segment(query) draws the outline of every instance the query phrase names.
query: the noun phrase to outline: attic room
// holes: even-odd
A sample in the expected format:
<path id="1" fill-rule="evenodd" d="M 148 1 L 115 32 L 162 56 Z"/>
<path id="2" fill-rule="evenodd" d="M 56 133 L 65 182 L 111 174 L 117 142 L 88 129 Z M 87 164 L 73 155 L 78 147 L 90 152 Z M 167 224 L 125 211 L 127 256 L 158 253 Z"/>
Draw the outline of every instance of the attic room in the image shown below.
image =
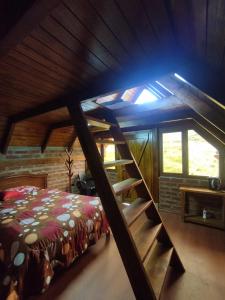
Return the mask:
<path id="1" fill-rule="evenodd" d="M 182 300 L 224 300 L 225 290 L 225 88 L 225 2 L 221 0 L 65 0 L 3 0 L 0 4 L 0 299 L 15 300 L 75 299 L 112 300 Z"/>

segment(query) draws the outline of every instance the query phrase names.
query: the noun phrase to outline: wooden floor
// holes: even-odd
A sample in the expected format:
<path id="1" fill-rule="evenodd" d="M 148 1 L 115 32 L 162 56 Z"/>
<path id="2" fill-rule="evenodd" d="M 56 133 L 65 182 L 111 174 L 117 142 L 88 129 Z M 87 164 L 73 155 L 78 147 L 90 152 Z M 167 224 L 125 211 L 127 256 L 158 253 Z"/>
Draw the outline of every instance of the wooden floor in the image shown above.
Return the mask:
<path id="1" fill-rule="evenodd" d="M 225 300 L 225 232 L 223 231 L 189 223 L 183 223 L 178 215 L 163 213 L 162 216 L 166 226 L 186 268 L 186 272 L 178 278 L 170 274 L 164 288 L 161 299 L 166 300 Z M 90 300 L 134 300 L 135 298 L 133 293 L 117 249 L 112 236 L 108 242 L 104 237 L 97 245 L 90 248 L 86 254 L 80 258 L 78 262 L 69 269 L 57 276 L 48 291 L 43 295 L 31 298 L 36 300 L 59 299 L 66 300 L 75 299 Z"/>

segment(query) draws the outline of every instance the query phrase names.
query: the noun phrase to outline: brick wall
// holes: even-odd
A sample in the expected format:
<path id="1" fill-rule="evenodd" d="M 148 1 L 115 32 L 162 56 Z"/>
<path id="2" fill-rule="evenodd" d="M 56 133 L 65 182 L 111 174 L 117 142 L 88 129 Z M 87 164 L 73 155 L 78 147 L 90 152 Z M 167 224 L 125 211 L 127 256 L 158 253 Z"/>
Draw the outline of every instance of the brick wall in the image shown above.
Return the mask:
<path id="1" fill-rule="evenodd" d="M 182 186 L 187 186 L 208 187 L 208 180 L 204 179 L 179 178 L 161 176 L 159 179 L 159 209 L 162 211 L 166 211 L 171 212 L 180 213 L 180 207 L 181 209 L 180 200 L 180 196 L 179 187 Z"/>
<path id="2" fill-rule="evenodd" d="M 38 174 L 43 173 L 48 173 L 48 187 L 54 188 L 58 188 L 67 192 L 68 188 L 68 182 L 67 171 L 64 163 L 66 158 L 65 151 L 63 147 L 48 147 L 43 155 L 41 152 L 40 147 L 9 147 L 7 154 L 5 155 L 0 154 L 0 176 L 8 176 L 17 174 L 30 173 Z M 73 148 L 73 158 L 74 162 L 73 171 L 74 175 L 84 172 L 85 166 L 85 159 L 81 148 L 78 141 L 76 141 Z"/>

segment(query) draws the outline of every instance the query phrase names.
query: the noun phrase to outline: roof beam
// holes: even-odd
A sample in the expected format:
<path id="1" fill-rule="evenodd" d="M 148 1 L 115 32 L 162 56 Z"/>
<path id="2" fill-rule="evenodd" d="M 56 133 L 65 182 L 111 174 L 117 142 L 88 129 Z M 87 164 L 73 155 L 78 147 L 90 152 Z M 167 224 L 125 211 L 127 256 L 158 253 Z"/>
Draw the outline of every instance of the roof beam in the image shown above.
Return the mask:
<path id="1" fill-rule="evenodd" d="M 176 77 L 171 75 L 160 79 L 160 83 L 164 84 L 167 88 L 171 90 L 177 98 L 187 105 L 198 114 L 212 124 L 219 130 L 225 133 L 225 107 L 222 107 L 220 103 L 214 99 L 205 94 L 195 87 L 187 82 L 183 82 L 182 80 L 176 79 Z"/>
<path id="2" fill-rule="evenodd" d="M 4 132 L 1 142 L 1 152 L 2 154 L 6 154 L 14 131 L 15 126 L 15 122 L 14 124 L 9 118 L 7 121 L 7 122 Z"/>
<path id="3" fill-rule="evenodd" d="M 71 151 L 74 143 L 76 140 L 77 136 L 75 128 L 74 129 L 74 130 L 72 134 L 72 136 L 67 146 L 68 151 Z"/>
<path id="4" fill-rule="evenodd" d="M 95 80 L 91 81 L 88 88 L 77 90 L 72 90 L 65 94 L 59 96 L 53 100 L 37 106 L 32 109 L 29 109 L 17 114 L 10 116 L 13 121 L 16 122 L 22 121 L 28 118 L 30 118 L 64 107 L 68 104 L 72 104 L 84 100 L 95 98 L 99 96 L 102 96 L 130 88 L 141 84 L 148 83 L 153 80 L 157 79 L 165 74 L 175 71 L 177 67 L 182 61 L 178 58 L 173 61 L 166 59 L 158 59 L 159 63 L 155 65 L 156 58 L 152 59 L 145 63 L 137 65 L 133 64 L 124 67 L 123 71 L 114 72 L 110 71 L 98 76 Z"/>
<path id="5" fill-rule="evenodd" d="M 48 144 L 48 143 L 53 131 L 53 127 L 51 126 L 50 126 L 47 131 L 44 138 L 43 142 L 41 146 L 41 151 L 43 154 L 46 149 Z"/>

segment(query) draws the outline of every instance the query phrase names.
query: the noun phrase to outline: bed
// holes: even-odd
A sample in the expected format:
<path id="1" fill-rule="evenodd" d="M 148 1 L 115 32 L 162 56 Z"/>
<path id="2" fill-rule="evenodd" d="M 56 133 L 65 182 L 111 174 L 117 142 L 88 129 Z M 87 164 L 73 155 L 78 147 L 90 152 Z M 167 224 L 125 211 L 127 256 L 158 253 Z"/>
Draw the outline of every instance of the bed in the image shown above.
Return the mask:
<path id="1" fill-rule="evenodd" d="M 37 175 L 32 174 L 4 178 L 0 178 L 0 190 L 23 186 L 13 198 L 7 201 L 0 201 L 0 299 L 22 299 L 31 295 L 44 292 L 48 287 L 53 277 L 55 268 L 64 268 L 70 265 L 91 245 L 96 243 L 103 234 L 109 235 L 109 231 L 108 224 L 102 206 L 98 197 L 94 197 L 71 194 L 55 189 L 47 189 L 47 177 L 45 174 Z M 32 189 L 31 185 L 37 187 Z"/>

